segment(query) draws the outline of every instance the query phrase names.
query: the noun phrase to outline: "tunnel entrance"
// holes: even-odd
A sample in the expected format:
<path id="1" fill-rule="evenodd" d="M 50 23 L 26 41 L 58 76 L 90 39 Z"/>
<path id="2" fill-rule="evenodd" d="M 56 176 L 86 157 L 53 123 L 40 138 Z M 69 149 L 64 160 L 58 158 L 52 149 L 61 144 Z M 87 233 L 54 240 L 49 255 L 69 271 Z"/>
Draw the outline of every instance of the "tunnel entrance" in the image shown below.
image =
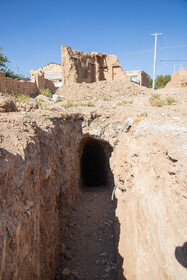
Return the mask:
<path id="1" fill-rule="evenodd" d="M 94 138 L 88 137 L 85 139 L 83 139 L 81 157 L 80 163 L 81 173 L 81 185 L 85 187 L 103 187 L 108 185 L 111 173 L 109 162 L 109 159 L 111 155 L 112 149 L 112 148 L 108 143 Z"/>

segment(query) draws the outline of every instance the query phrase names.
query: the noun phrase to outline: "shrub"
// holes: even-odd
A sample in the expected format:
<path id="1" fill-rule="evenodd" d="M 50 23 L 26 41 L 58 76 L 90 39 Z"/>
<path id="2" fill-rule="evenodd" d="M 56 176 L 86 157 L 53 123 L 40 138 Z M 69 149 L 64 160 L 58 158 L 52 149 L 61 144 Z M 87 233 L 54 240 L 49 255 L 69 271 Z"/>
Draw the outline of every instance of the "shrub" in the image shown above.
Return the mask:
<path id="1" fill-rule="evenodd" d="M 50 98 L 52 97 L 52 93 L 50 89 L 48 88 L 46 89 L 40 89 L 40 94 Z"/>
<path id="2" fill-rule="evenodd" d="M 165 103 L 164 100 L 160 99 L 160 94 L 152 94 L 152 95 L 149 99 L 150 104 L 154 107 L 160 107 L 164 106 Z"/>
<path id="3" fill-rule="evenodd" d="M 165 100 L 167 100 L 167 104 L 169 105 L 173 105 L 175 103 L 175 99 L 171 97 L 169 97 Z"/>
<path id="4" fill-rule="evenodd" d="M 169 97 L 165 99 L 161 99 L 161 95 L 159 94 L 152 94 L 152 95 L 149 99 L 150 104 L 155 107 L 161 107 L 165 105 L 173 105 L 175 102 L 174 98 L 170 97 Z"/>

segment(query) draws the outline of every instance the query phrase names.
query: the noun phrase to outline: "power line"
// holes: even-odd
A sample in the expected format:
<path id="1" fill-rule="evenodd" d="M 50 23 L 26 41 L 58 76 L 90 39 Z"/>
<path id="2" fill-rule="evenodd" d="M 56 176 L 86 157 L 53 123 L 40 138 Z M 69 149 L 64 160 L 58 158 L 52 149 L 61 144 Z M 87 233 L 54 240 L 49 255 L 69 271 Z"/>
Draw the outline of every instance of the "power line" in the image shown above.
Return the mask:
<path id="1" fill-rule="evenodd" d="M 162 62 L 164 61 L 175 62 L 187 61 L 187 60 L 180 59 L 178 60 L 160 60 L 162 59 L 158 60 Z"/>
<path id="2" fill-rule="evenodd" d="M 176 70 L 176 65 L 179 65 L 181 69 L 182 65 L 182 63 L 180 62 L 186 61 L 187 61 L 187 60 L 179 59 L 181 60 L 174 59 L 176 60 L 158 60 L 161 62 L 166 62 L 164 61 L 171 62 L 177 62 L 179 63 L 174 63 L 174 73 Z"/>

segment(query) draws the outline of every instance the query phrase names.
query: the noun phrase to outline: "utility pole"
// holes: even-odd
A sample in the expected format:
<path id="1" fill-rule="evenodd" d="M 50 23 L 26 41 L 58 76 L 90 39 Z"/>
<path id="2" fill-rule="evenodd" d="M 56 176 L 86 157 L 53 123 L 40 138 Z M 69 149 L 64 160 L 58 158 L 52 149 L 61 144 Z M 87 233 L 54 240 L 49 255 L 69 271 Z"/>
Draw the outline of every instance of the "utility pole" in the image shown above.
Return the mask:
<path id="1" fill-rule="evenodd" d="M 154 59 L 153 74 L 153 84 L 152 88 L 155 89 L 155 82 L 156 68 L 156 59 L 157 45 L 157 37 L 158 35 L 162 35 L 164 33 L 158 33 L 156 32 L 155 34 L 151 34 L 151 36 L 155 36 L 155 42 L 154 55 Z"/>

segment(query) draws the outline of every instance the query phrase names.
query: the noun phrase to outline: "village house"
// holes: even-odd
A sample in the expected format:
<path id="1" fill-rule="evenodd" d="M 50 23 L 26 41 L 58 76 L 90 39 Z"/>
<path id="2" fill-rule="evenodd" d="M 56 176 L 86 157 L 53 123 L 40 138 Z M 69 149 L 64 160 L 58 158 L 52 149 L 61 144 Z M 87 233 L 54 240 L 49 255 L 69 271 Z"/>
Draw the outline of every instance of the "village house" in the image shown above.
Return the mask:
<path id="1" fill-rule="evenodd" d="M 34 83 L 35 77 L 36 75 L 44 73 L 44 78 L 52 82 L 53 82 L 54 86 L 57 87 L 61 87 L 62 85 L 62 66 L 59 64 L 51 62 L 52 63 L 47 64 L 47 65 L 35 70 L 31 70 L 30 73 L 31 77 L 31 81 L 33 81 Z"/>

